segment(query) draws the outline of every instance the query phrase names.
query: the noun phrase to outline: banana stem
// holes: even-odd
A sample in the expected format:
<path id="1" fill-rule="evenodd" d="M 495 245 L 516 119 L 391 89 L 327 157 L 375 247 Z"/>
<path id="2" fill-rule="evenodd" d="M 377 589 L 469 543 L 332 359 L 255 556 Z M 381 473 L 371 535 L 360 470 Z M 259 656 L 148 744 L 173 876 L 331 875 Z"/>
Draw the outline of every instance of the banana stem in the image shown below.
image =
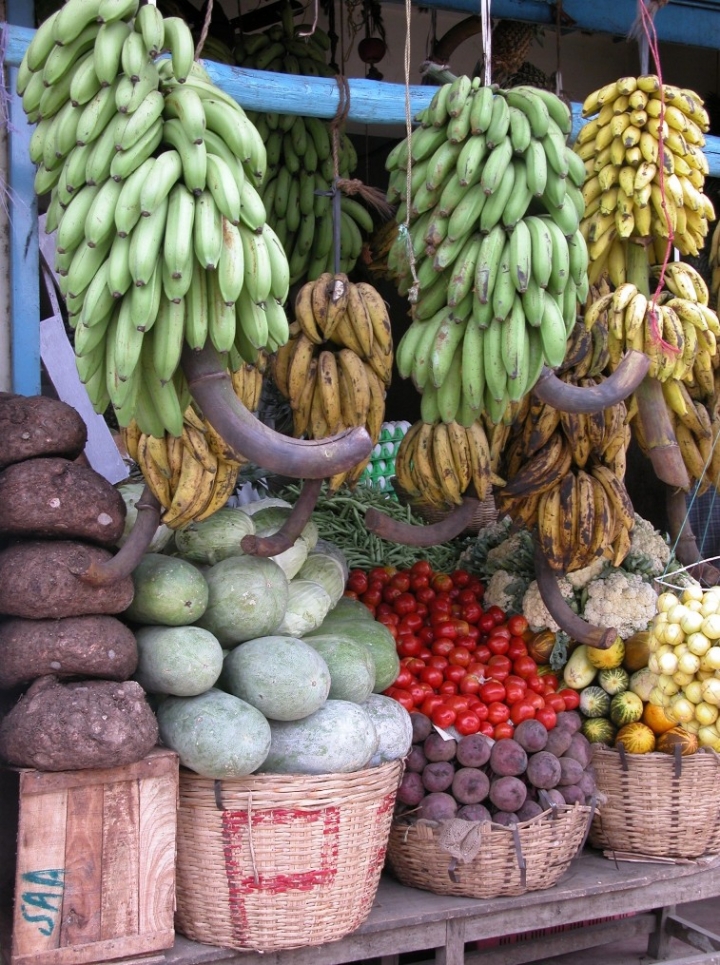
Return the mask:
<path id="1" fill-rule="evenodd" d="M 384 539 L 409 546 L 424 547 L 439 545 L 457 537 L 470 525 L 480 504 L 478 499 L 464 497 L 462 503 L 454 508 L 443 520 L 427 525 L 416 525 L 393 519 L 375 508 L 368 509 L 365 515 L 365 522 L 367 530 Z"/>
<path id="2" fill-rule="evenodd" d="M 182 365 L 191 393 L 201 408 L 204 416 L 232 449 L 265 470 L 298 479 L 323 479 L 352 469 L 369 456 L 373 443 L 365 427 L 354 427 L 336 435 L 318 440 L 296 440 L 276 432 L 255 418 L 235 395 L 230 377 L 221 357 L 212 346 L 207 345 L 202 350 L 194 351 L 186 347 L 183 353 Z"/>
<path id="3" fill-rule="evenodd" d="M 593 413 L 609 407 L 625 399 L 638 388 L 646 374 L 651 360 L 642 352 L 631 350 L 622 360 L 615 371 L 604 381 L 594 386 L 582 387 L 565 382 L 557 377 L 551 369 L 544 367 L 537 383 L 533 388 L 533 393 L 543 402 L 561 411 L 576 413 Z"/>
<path id="4" fill-rule="evenodd" d="M 642 427 L 642 434 L 648 449 L 648 455 L 658 478 L 672 488 L 688 491 L 691 484 L 673 428 L 663 394 L 661 384 L 657 379 L 646 376 L 636 390 L 635 394 L 638 406 L 638 414 Z"/>
<path id="5" fill-rule="evenodd" d="M 79 575 L 79 579 L 94 586 L 108 586 L 127 578 L 137 566 L 148 548 L 160 522 L 161 505 L 146 484 L 136 504 L 137 516 L 132 529 L 126 541 L 114 557 L 104 563 L 93 562 L 84 573 Z"/>
<path id="6" fill-rule="evenodd" d="M 305 481 L 288 517 L 282 527 L 275 533 L 269 536 L 258 536 L 251 534 L 244 536 L 241 541 L 241 549 L 249 555 L 271 557 L 283 552 L 293 546 L 307 524 L 317 503 L 323 483 L 323 479 L 311 479 Z"/>
<path id="7" fill-rule="evenodd" d="M 707 585 L 720 585 L 720 571 L 710 563 L 703 560 L 687 516 L 687 507 L 685 495 L 682 491 L 668 487 L 666 491 L 666 505 L 670 540 L 677 558 L 682 565 L 692 569 L 691 575 Z"/>
<path id="8" fill-rule="evenodd" d="M 443 65 L 449 63 L 451 56 L 462 43 L 481 32 L 482 28 L 482 18 L 477 15 L 471 15 L 454 25 L 440 38 L 436 41 L 431 52 L 432 64 Z M 428 69 L 428 73 L 435 78 L 441 79 L 443 83 L 449 82 L 444 76 L 440 78 L 437 73 Z M 453 81 L 454 77 L 449 71 L 444 71 Z"/>
<path id="9" fill-rule="evenodd" d="M 589 624 L 573 611 L 561 593 L 556 577 L 538 543 L 536 541 L 534 551 L 535 573 L 541 598 L 552 618 L 570 638 L 580 643 L 599 649 L 609 649 L 618 637 L 617 629 L 595 627 Z"/>
<path id="10" fill-rule="evenodd" d="M 626 276 L 627 282 L 634 284 L 638 291 L 647 298 L 650 298 L 649 269 L 647 255 L 645 245 L 641 243 L 628 242 L 626 252 Z"/>

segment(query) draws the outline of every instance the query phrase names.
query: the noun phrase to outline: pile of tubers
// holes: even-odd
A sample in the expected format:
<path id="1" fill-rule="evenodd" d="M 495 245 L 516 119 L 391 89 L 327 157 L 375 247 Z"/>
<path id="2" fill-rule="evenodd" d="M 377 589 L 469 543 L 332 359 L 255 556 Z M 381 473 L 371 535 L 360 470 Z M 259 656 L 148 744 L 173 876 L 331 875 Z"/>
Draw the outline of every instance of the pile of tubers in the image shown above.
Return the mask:
<path id="1" fill-rule="evenodd" d="M 0 756 L 11 765 L 49 771 L 119 766 L 141 760 L 157 742 L 157 722 L 140 685 L 131 679 L 137 665 L 137 645 L 132 631 L 115 616 L 125 610 L 134 597 L 132 577 L 124 577 L 109 585 L 96 585 L 83 578 L 91 568 L 111 559 L 124 530 L 126 507 L 120 492 L 80 459 L 88 436 L 84 421 L 70 405 L 46 396 L 27 397 L 0 392 L 0 683 L 5 711 L 0 722 Z"/>

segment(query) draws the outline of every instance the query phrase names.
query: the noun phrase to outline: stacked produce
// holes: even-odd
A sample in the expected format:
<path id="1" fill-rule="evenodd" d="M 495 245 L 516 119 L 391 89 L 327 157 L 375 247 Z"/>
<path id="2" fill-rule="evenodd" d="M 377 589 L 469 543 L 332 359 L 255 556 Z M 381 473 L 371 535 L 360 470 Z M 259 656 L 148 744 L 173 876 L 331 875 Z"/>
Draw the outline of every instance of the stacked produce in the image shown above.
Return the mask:
<path id="1" fill-rule="evenodd" d="M 266 148 L 258 132 L 237 103 L 213 84 L 194 58 L 194 43 L 187 25 L 178 17 L 163 18 L 154 5 L 129 2 L 91 4 L 70 0 L 38 28 L 19 69 L 18 89 L 30 121 L 37 123 L 30 147 L 31 159 L 39 165 L 34 185 L 38 194 L 50 193 L 46 230 L 57 230 L 55 265 L 66 302 L 80 375 L 97 411 L 104 412 L 110 402 L 121 427 L 135 419 L 147 435 L 180 434 L 189 396 L 179 364 L 184 344 L 197 350 L 209 344 L 226 355 L 231 369 L 256 361 L 260 349 L 274 350 L 288 339 L 288 326 L 283 306 L 289 287 L 288 263 L 281 243 L 269 225 L 258 189 L 266 175 Z M 156 59 L 166 50 L 170 58 Z"/>
<path id="2" fill-rule="evenodd" d="M 290 327 L 290 339 L 276 351 L 273 362 L 273 376 L 281 394 L 289 399 L 293 416 L 293 435 L 321 439 L 353 426 L 365 426 L 374 444 L 378 442 L 384 419 L 386 387 L 391 379 L 393 356 L 392 329 L 387 307 L 379 292 L 367 282 L 350 283 L 346 275 L 324 272 L 316 280 L 308 282 L 299 289 L 295 304 L 295 321 Z M 330 480 L 330 490 L 335 491 L 344 483 L 354 486 L 370 460 L 370 456 L 349 472 L 338 474 Z"/>
<path id="3" fill-rule="evenodd" d="M 589 743 L 580 731 L 580 717 L 575 711 L 561 714 L 555 728 L 549 732 L 538 720 L 526 720 L 517 726 L 512 736 L 493 741 L 481 734 L 464 735 L 457 740 L 439 733 L 423 713 L 412 713 L 413 745 L 406 762 L 406 770 L 398 794 L 398 813 L 414 820 L 446 821 L 458 818 L 470 821 L 492 821 L 506 826 L 536 817 L 552 806 L 590 803 L 596 791 Z"/>
<path id="4" fill-rule="evenodd" d="M 136 677 L 150 693 L 158 695 L 157 712 L 162 740 L 179 753 L 182 763 L 206 777 L 237 777 L 260 770 L 278 773 L 341 773 L 403 757 L 411 744 L 408 713 L 396 702 L 380 694 L 397 676 L 399 664 L 392 635 L 362 605 L 341 601 L 346 573 L 341 555 L 333 548 L 318 545 L 316 528 L 310 522 L 292 548 L 274 558 L 245 556 L 240 545 L 244 535 L 270 535 L 286 520 L 290 506 L 272 498 L 251 504 L 247 510 L 223 509 L 205 522 L 196 522 L 175 535 L 174 555 L 147 553 L 134 572 L 135 598 L 123 615 L 136 630 L 139 656 Z"/>
<path id="5" fill-rule="evenodd" d="M 370 462 L 361 475 L 360 482 L 381 490 L 386 490 L 394 496 L 391 480 L 395 475 L 396 456 L 401 442 L 410 427 L 410 423 L 403 421 L 392 421 L 383 423 L 378 441 L 375 445 L 370 457 Z"/>
<path id="6" fill-rule="evenodd" d="M 260 191 L 269 219 L 288 255 L 291 285 L 306 277 L 313 280 L 324 272 L 351 272 L 361 252 L 364 234 L 373 232 L 373 220 L 368 210 L 356 199 L 342 193 L 340 201 L 340 238 L 339 263 L 335 262 L 332 197 L 335 166 L 332 129 L 328 121 L 320 118 L 273 112 L 249 115 L 257 125 L 267 149 L 268 173 Z M 298 75 L 332 77 L 335 73 L 327 62 L 330 39 L 317 27 L 302 37 L 294 26 L 292 5 L 287 1 L 281 8 L 282 23 L 260 33 L 245 35 L 234 50 L 237 63 L 248 68 Z M 336 143 L 338 178 L 349 181 L 357 165 L 357 153 L 345 131 L 338 131 Z"/>
<path id="7" fill-rule="evenodd" d="M 496 739 L 512 736 L 514 728 L 529 717 L 542 721 L 549 730 L 556 725 L 558 715 L 577 706 L 576 693 L 566 690 L 557 693 L 558 679 L 546 665 L 542 671 L 529 652 L 532 638 L 525 618 L 519 615 L 508 616 L 499 606 L 483 606 L 484 585 L 463 569 L 450 574 L 433 572 L 428 561 L 419 561 L 407 570 L 377 567 L 368 572 L 353 570 L 349 573 L 347 594 L 358 598 L 394 636 L 402 668 L 386 693 L 411 710 L 421 710 L 436 725 L 457 735 L 480 733 Z"/>
<path id="8" fill-rule="evenodd" d="M 99 473 L 75 461 L 85 447 L 86 427 L 76 411 L 58 400 L 2 394 L 0 414 L 3 442 L 0 478 L 0 532 L 6 545 L 0 553 L 2 627 L 0 631 L 0 685 L 14 703 L 0 724 L 0 754 L 10 764 L 47 770 L 105 767 L 134 762 L 144 757 L 157 740 L 157 727 L 141 687 L 130 679 L 138 661 L 135 637 L 116 617 L 132 600 L 133 584 L 127 577 L 99 586 L 84 579 L 90 569 L 101 568 L 113 557 L 113 548 L 123 532 L 126 506 L 121 496 Z"/>
<path id="9" fill-rule="evenodd" d="M 584 301 L 588 292 L 586 243 L 578 228 L 585 209 L 581 190 L 585 176 L 584 168 L 567 144 L 572 122 L 568 107 L 551 92 L 527 87 L 500 90 L 463 76 L 439 89 L 428 108 L 419 117 L 423 125 L 392 151 L 386 165 L 391 172 L 388 200 L 401 202 L 396 217 L 401 226 L 409 212 L 409 235 L 402 227 L 388 259 L 402 292 L 409 292 L 414 281 L 408 257 L 412 248 L 419 286 L 411 325 L 398 346 L 397 368 L 423 395 L 425 421 L 459 421 L 468 427 L 485 408 L 495 422 L 501 421 L 509 402 L 521 399 L 535 384 L 544 364 L 554 368 L 563 361 L 567 336 L 575 324 L 578 300 Z M 406 197 L 408 166 L 411 174 L 410 198 Z"/>
<path id="10" fill-rule="evenodd" d="M 681 254 L 698 255 L 715 214 L 712 204 L 702 191 L 709 166 L 702 150 L 710 121 L 701 99 L 692 91 L 661 83 L 657 75 L 648 74 L 637 77 L 623 77 L 590 94 L 583 103 L 582 116 L 591 119 L 578 133 L 575 149 L 585 165 L 586 177 L 582 192 L 586 207 L 580 228 L 587 242 L 591 263 L 591 281 L 597 280 L 606 267 L 616 288 L 626 281 L 626 240 L 632 237 L 652 238 L 656 244 L 648 246 L 648 256 L 662 264 L 668 237 Z"/>

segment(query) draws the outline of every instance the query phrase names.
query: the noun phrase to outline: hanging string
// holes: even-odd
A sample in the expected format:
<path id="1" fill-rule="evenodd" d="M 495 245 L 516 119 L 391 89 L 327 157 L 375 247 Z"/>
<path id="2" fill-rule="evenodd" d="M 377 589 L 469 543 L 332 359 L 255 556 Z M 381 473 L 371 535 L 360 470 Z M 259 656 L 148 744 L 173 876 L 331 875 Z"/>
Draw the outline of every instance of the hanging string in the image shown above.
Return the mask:
<path id="1" fill-rule="evenodd" d="M 491 0 L 480 0 L 480 10 L 482 33 L 483 69 L 483 86 L 491 86 L 492 82 L 492 35 L 490 9 L 491 7 Z"/>
<path id="2" fill-rule="evenodd" d="M 555 25 L 556 53 L 555 93 L 558 97 L 562 97 L 563 89 L 563 83 L 561 63 L 561 31 L 562 9 L 562 0 L 557 0 L 555 7 L 556 18 Z"/>
<path id="3" fill-rule="evenodd" d="M 412 177 L 412 162 L 411 149 L 412 127 L 412 113 L 410 93 L 411 53 L 411 13 L 412 9 L 411 0 L 405 0 L 405 36 L 404 57 L 405 117 L 406 136 L 408 145 L 406 179 L 406 207 L 405 218 L 400 230 L 405 242 L 409 267 L 412 279 L 412 283 L 408 291 L 408 299 L 411 305 L 416 304 L 419 293 L 419 281 L 417 276 L 415 258 L 410 232 L 410 216 Z"/>
<path id="4" fill-rule="evenodd" d="M 208 2 L 203 25 L 199 39 L 195 49 L 195 55 L 194 59 L 198 61 L 208 35 L 212 17 L 213 6 L 214 0 L 208 0 Z"/>

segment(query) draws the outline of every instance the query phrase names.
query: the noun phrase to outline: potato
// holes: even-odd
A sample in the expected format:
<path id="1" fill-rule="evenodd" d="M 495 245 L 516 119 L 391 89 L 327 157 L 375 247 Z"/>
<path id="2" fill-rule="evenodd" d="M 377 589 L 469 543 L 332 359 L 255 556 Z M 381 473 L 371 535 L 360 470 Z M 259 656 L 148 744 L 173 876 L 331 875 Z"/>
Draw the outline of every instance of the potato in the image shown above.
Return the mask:
<path id="1" fill-rule="evenodd" d="M 452 783 L 452 794 L 460 804 L 476 804 L 482 802 L 487 797 L 491 782 L 485 773 L 477 768 L 467 767 L 456 770 Z"/>
<path id="2" fill-rule="evenodd" d="M 582 719 L 580 715 L 577 711 L 563 711 L 557 714 L 557 727 L 568 729 L 573 733 L 579 731 L 582 725 Z"/>
<path id="3" fill-rule="evenodd" d="M 43 676 L 34 682 L 0 724 L 0 754 L 11 764 L 48 771 L 114 767 L 137 762 L 147 755 L 158 739 L 158 723 L 141 687 L 136 681 L 115 682 L 103 680 L 92 680 L 63 683 L 52 676 Z"/>
<path id="4" fill-rule="evenodd" d="M 509 775 L 495 778 L 491 783 L 489 794 L 490 801 L 500 810 L 510 812 L 516 812 L 518 808 L 522 806 L 527 796 L 527 787 L 518 777 Z"/>
<path id="5" fill-rule="evenodd" d="M 493 742 L 483 734 L 477 733 L 464 736 L 460 739 L 457 745 L 456 756 L 457 762 L 463 766 L 470 767 L 481 767 L 489 761 Z"/>
<path id="6" fill-rule="evenodd" d="M 414 772 L 421 773 L 427 763 L 427 759 L 420 744 L 414 744 L 411 748 L 409 753 L 405 760 L 405 764 L 406 770 Z"/>
<path id="7" fill-rule="evenodd" d="M 590 763 L 591 757 L 591 744 L 582 733 L 578 732 L 572 735 L 572 739 L 569 748 L 564 752 L 564 756 L 575 759 L 583 768 L 587 768 Z"/>
<path id="8" fill-rule="evenodd" d="M 597 791 L 597 787 L 594 775 L 590 770 L 585 770 L 578 784 L 584 795 L 586 801 L 590 800 Z"/>
<path id="9" fill-rule="evenodd" d="M 9 688 L 44 675 L 94 677 L 115 680 L 125 680 L 131 677 L 137 666 L 138 654 L 135 636 L 127 626 L 115 617 L 90 615 L 52 620 L 7 619 L 0 626 L 0 687 Z"/>
<path id="10" fill-rule="evenodd" d="M 127 609 L 133 597 L 134 590 L 132 576 L 105 586 L 95 586 L 82 580 L 82 576 L 92 564 L 98 565 L 112 558 L 110 550 L 75 541 L 26 541 L 10 546 L 0 552 L 0 613 L 33 619 L 58 618 L 91 614 L 117 614 Z"/>
<path id="11" fill-rule="evenodd" d="M 432 731 L 425 740 L 423 744 L 423 750 L 428 761 L 449 761 L 454 760 L 458 743 L 455 739 L 446 740 L 436 731 Z"/>
<path id="12" fill-rule="evenodd" d="M 548 732 L 544 725 L 539 721 L 534 719 L 529 719 L 520 722 L 515 728 L 514 733 L 514 740 L 518 742 L 523 749 L 528 752 L 536 752 L 544 749 L 548 739 Z"/>
<path id="13" fill-rule="evenodd" d="M 494 773 L 500 776 L 517 776 L 525 772 L 528 760 L 527 754 L 520 744 L 512 738 L 504 738 L 495 742 L 491 750 L 490 765 Z"/>
<path id="14" fill-rule="evenodd" d="M 0 467 L 41 456 L 61 456 L 75 460 L 83 451 L 87 438 L 87 427 L 79 413 L 66 403 L 48 396 L 23 396 L 2 392 L 0 396 L 0 437 L 2 441 L 2 449 L 0 453 Z"/>
<path id="15" fill-rule="evenodd" d="M 427 794 L 420 803 L 417 815 L 420 818 L 427 820 L 440 822 L 453 819 L 456 815 L 458 807 L 456 801 L 450 794 L 443 792 Z"/>
<path id="16" fill-rule="evenodd" d="M 410 714 L 413 732 L 412 737 L 413 743 L 422 743 L 430 734 L 433 730 L 432 723 L 429 717 L 419 712 L 414 712 Z"/>
<path id="17" fill-rule="evenodd" d="M 568 786 L 577 784 L 581 780 L 583 773 L 583 768 L 575 759 L 567 757 L 561 757 L 560 762 L 561 775 L 557 785 L 562 789 L 563 786 Z"/>
<path id="18" fill-rule="evenodd" d="M 560 762 L 556 756 L 547 751 L 541 751 L 529 756 L 527 772 L 527 779 L 535 787 L 547 790 L 555 787 L 558 783 L 562 774 Z"/>
<path id="19" fill-rule="evenodd" d="M 420 774 L 416 772 L 406 771 L 403 776 L 402 780 L 397 793 L 397 799 L 400 803 L 412 806 L 417 806 L 425 795 L 425 789 Z"/>
<path id="20" fill-rule="evenodd" d="M 555 788 L 546 790 L 542 790 L 539 801 L 546 809 L 554 805 L 565 805 L 565 799 L 559 789 Z"/>
<path id="21" fill-rule="evenodd" d="M 107 546 L 114 546 L 123 534 L 126 514 L 126 507 L 122 494 L 101 475 L 91 468 L 62 458 L 45 457 L 27 460 L 10 466 L 0 472 L 0 532 L 13 536 L 29 538 L 53 538 L 85 540 Z"/>
<path id="22" fill-rule="evenodd" d="M 585 805 L 585 796 L 581 788 L 577 785 L 566 785 L 558 788 L 566 804 L 576 804 Z"/>
<path id="23" fill-rule="evenodd" d="M 530 820 L 538 816 L 543 813 L 543 808 L 535 801 L 527 799 L 517 812 L 517 816 L 520 822 Z"/>
<path id="24" fill-rule="evenodd" d="M 441 792 L 447 790 L 452 784 L 455 773 L 453 765 L 447 761 L 435 761 L 427 764 L 422 773 L 422 782 L 428 792 Z"/>
<path id="25" fill-rule="evenodd" d="M 569 748 L 572 740 L 573 734 L 568 728 L 556 727 L 549 732 L 547 741 L 544 750 L 558 757 L 562 756 Z"/>
<path id="26" fill-rule="evenodd" d="M 478 822 L 486 822 L 492 820 L 490 813 L 484 805 L 480 804 L 467 804 L 458 809 L 456 816 L 459 819 Z"/>

